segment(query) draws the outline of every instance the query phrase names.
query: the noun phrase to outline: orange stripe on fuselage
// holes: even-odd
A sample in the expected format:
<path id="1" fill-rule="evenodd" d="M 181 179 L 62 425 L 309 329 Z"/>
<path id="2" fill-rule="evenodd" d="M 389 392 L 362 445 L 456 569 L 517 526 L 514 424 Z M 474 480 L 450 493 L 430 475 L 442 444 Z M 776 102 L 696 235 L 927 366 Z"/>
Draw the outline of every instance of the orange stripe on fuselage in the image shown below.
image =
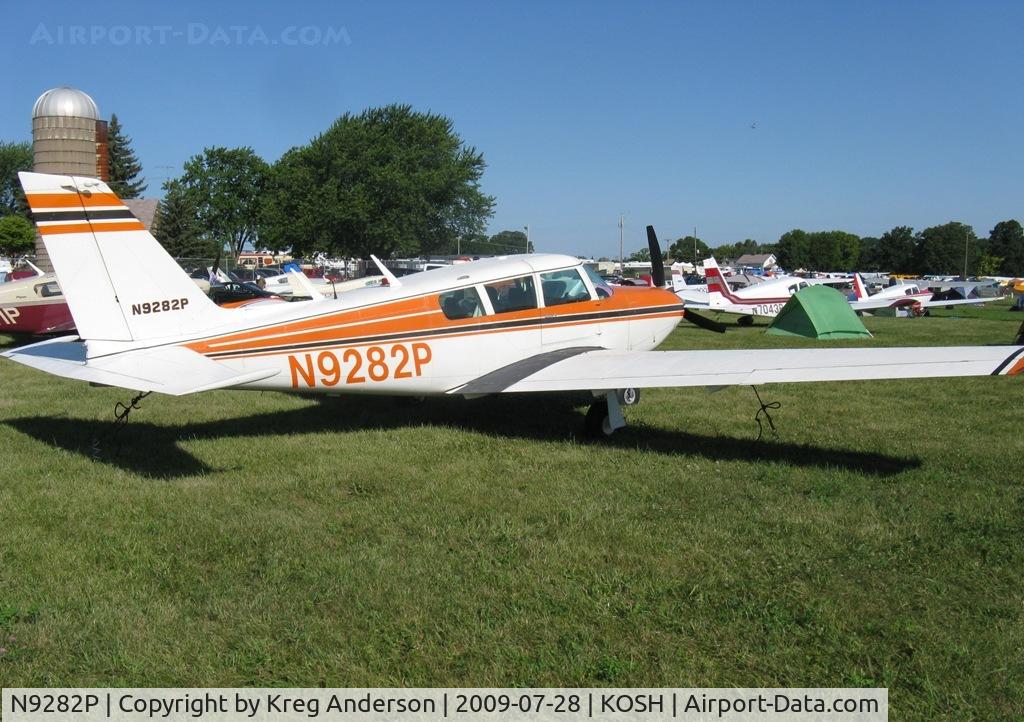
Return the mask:
<path id="1" fill-rule="evenodd" d="M 1024 373 L 1024 358 L 1020 358 L 1015 364 L 1006 374 L 1012 376 L 1018 375 Z"/>
<path id="2" fill-rule="evenodd" d="M 48 235 L 80 233 L 111 232 L 145 230 L 145 226 L 139 221 L 116 222 L 91 222 L 55 225 L 39 225 L 38 229 L 41 235 Z"/>
<path id="3" fill-rule="evenodd" d="M 406 337 L 398 337 L 384 341 L 376 340 L 372 341 L 356 340 L 347 343 L 342 339 L 338 339 L 336 344 L 317 347 L 314 351 L 318 352 L 350 347 L 354 348 L 419 340 L 430 342 L 436 340 L 445 340 L 503 333 L 514 333 L 539 329 L 562 328 L 573 326 L 584 326 L 602 323 L 618 323 L 627 322 L 636 319 L 623 317 L 625 318 L 599 319 L 561 323 L 556 322 L 530 328 L 470 328 L 464 333 L 453 333 L 435 337 L 427 337 L 417 336 L 411 333 Z M 302 350 L 290 349 L 275 349 L 264 351 L 254 348 L 231 358 L 244 358 L 277 356 L 298 353 L 309 352 L 309 349 Z M 665 318 L 678 318 L 682 312 L 673 311 L 641 316 L 642 320 Z M 417 333 L 431 329 L 417 329 Z M 493 320 L 494 316 L 485 317 Z"/>
<path id="4" fill-rule="evenodd" d="M 191 343 L 186 346 L 197 353 L 256 352 L 270 347 L 335 342 L 344 346 L 346 340 L 369 336 L 418 333 L 429 330 L 465 327 L 468 333 L 486 333 L 499 332 L 508 329 L 477 329 L 478 324 L 545 318 L 550 326 L 595 323 L 603 320 L 576 321 L 572 317 L 590 313 L 645 308 L 680 305 L 674 294 L 664 291 L 657 297 L 654 289 L 634 288 L 620 288 L 610 298 L 457 320 L 447 320 L 440 310 L 439 293 L 359 308 L 237 333 Z M 666 316 L 682 316 L 681 309 L 662 314 Z"/>
<path id="5" fill-rule="evenodd" d="M 117 206 L 124 206 L 123 202 L 113 193 L 89 193 L 88 195 L 75 193 L 33 193 L 26 196 L 30 206 L 33 210 L 45 208 L 69 208 Z"/>

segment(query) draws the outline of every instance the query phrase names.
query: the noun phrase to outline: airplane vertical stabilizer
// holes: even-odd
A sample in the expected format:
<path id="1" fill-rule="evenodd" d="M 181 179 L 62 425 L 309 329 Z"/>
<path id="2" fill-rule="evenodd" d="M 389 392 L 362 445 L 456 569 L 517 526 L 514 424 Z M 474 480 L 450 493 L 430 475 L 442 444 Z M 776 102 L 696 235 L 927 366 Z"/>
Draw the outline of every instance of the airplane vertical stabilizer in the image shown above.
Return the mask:
<path id="1" fill-rule="evenodd" d="M 723 306 L 729 301 L 731 301 L 731 292 L 714 258 L 709 256 L 704 262 L 706 280 L 710 307 Z"/>
<path id="2" fill-rule="evenodd" d="M 143 225 L 104 182 L 91 178 L 19 172 L 19 178 L 81 338 L 88 340 L 135 341 L 178 336 L 213 326 L 225 311 L 216 306 L 183 271 Z"/>

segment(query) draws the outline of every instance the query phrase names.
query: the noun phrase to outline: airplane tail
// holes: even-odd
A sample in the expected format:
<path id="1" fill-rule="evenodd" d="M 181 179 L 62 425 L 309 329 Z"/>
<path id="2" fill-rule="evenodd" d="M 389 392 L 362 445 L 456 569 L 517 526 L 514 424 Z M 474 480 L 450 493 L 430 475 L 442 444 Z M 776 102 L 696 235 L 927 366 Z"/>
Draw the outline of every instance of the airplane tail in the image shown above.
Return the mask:
<path id="1" fill-rule="evenodd" d="M 225 311 L 214 304 L 184 272 L 122 201 L 101 181 L 92 178 L 21 172 L 19 177 L 35 221 L 59 280 L 80 337 L 87 340 L 138 341 L 181 336 L 214 326 Z"/>
<path id="2" fill-rule="evenodd" d="M 854 291 L 857 300 L 865 300 L 869 298 L 869 294 L 861 276 L 860 273 L 854 273 Z"/>
<path id="3" fill-rule="evenodd" d="M 714 258 L 710 257 L 704 261 L 705 271 L 709 301 L 712 306 L 725 304 L 725 302 L 731 300 L 732 294 Z"/>

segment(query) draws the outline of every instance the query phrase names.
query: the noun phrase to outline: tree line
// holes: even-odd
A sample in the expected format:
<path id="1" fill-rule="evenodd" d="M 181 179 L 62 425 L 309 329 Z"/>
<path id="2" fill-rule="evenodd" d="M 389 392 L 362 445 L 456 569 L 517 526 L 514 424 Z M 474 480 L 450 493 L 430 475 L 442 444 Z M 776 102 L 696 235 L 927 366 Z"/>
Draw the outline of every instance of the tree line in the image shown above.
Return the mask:
<path id="1" fill-rule="evenodd" d="M 968 275 L 985 275 L 1024 276 L 1024 229 L 1017 220 L 1010 219 L 996 224 L 985 238 L 979 237 L 970 225 L 952 222 L 917 231 L 907 226 L 898 226 L 877 237 L 863 237 L 839 230 L 810 232 L 797 228 L 786 232 L 774 244 L 761 244 L 751 239 L 736 243 L 711 247 L 701 239 L 687 236 L 678 239 L 669 246 L 665 259 L 693 263 L 712 255 L 719 259 L 735 259 L 745 254 L 774 253 L 780 266 L 789 270 L 854 271 L 883 271 L 901 274 L 926 274 L 963 275 L 965 263 Z M 630 260 L 650 260 L 647 248 L 630 256 Z"/>

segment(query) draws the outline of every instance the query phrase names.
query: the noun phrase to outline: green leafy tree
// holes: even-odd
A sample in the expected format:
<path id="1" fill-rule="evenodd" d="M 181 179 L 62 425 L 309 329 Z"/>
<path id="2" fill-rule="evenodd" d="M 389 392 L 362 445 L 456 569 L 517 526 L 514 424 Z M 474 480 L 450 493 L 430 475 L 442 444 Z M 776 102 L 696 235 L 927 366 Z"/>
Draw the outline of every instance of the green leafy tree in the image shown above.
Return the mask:
<path id="1" fill-rule="evenodd" d="M 481 192 L 479 183 L 486 164 L 480 153 L 464 144 L 450 119 L 435 114 L 415 112 L 408 105 L 393 105 L 341 116 L 328 130 L 307 145 L 290 150 L 275 164 L 263 212 L 261 230 L 263 241 L 275 248 L 291 247 L 295 253 L 306 254 L 320 250 L 341 255 L 418 255 L 455 248 L 460 241 L 478 240 L 488 218 L 493 213 L 494 199 Z"/>
<path id="2" fill-rule="evenodd" d="M 975 271 L 976 276 L 994 276 L 999 274 L 1002 265 L 1005 259 L 1001 257 L 992 255 L 988 253 L 982 253 L 979 257 Z"/>
<path id="3" fill-rule="evenodd" d="M 927 228 L 920 233 L 915 255 L 915 272 L 925 274 L 963 274 L 966 254 L 967 275 L 973 274 L 983 250 L 971 226 L 957 222 L 950 222 L 943 225 Z"/>
<path id="4" fill-rule="evenodd" d="M 650 248 L 645 247 L 634 252 L 627 257 L 624 261 L 631 262 L 651 262 L 651 257 Z"/>
<path id="5" fill-rule="evenodd" d="M 172 183 L 158 206 L 154 224 L 154 235 L 172 257 L 179 258 L 213 258 L 221 249 L 216 240 L 203 233 L 198 216 L 198 209 L 183 191 L 181 186 Z"/>
<path id="6" fill-rule="evenodd" d="M 13 214 L 0 217 L 0 252 L 9 255 L 18 255 L 33 250 L 35 241 L 35 233 L 33 225 L 22 216 Z"/>
<path id="7" fill-rule="evenodd" d="M 108 150 L 110 177 L 109 187 L 121 198 L 137 198 L 148 187 L 141 175 L 142 167 L 132 146 L 132 139 L 125 134 L 116 114 L 111 116 L 108 127 Z"/>
<path id="8" fill-rule="evenodd" d="M 777 244 L 777 255 L 779 264 L 785 268 L 793 270 L 800 269 L 806 269 L 812 266 L 810 252 L 810 241 L 806 232 L 800 229 L 794 229 L 782 235 Z"/>
<path id="9" fill-rule="evenodd" d="M 19 171 L 32 171 L 34 162 L 32 147 L 29 142 L 17 142 L 9 143 L 0 141 L 0 215 L 19 214 L 27 218 L 29 214 L 17 175 Z"/>
<path id="10" fill-rule="evenodd" d="M 459 252 L 464 255 L 481 256 L 487 256 L 526 253 L 527 237 L 525 233 L 521 231 L 504 230 L 489 237 L 485 234 L 475 234 L 467 239 L 463 240 L 448 252 Z M 530 252 L 533 252 L 533 243 L 530 241 Z"/>
<path id="11" fill-rule="evenodd" d="M 693 236 L 686 236 L 678 239 L 669 246 L 667 257 L 673 261 L 680 261 L 693 264 L 698 263 L 711 255 L 710 249 L 705 242 Z M 694 250 L 696 246 L 696 256 Z"/>
<path id="12" fill-rule="evenodd" d="M 897 226 L 885 233 L 879 240 L 878 247 L 875 254 L 877 270 L 905 274 L 915 272 L 915 259 L 917 240 L 912 227 L 906 226 Z M 868 267 L 863 270 L 873 270 Z"/>
<path id="13" fill-rule="evenodd" d="M 180 194 L 186 203 L 194 208 L 204 238 L 217 248 L 229 248 L 236 258 L 247 244 L 254 246 L 259 239 L 258 225 L 270 167 L 249 147 L 233 148 L 209 147 L 185 163 L 183 176 L 164 185 L 168 193 Z M 317 213 L 315 207 L 307 211 Z"/>
<path id="14" fill-rule="evenodd" d="M 995 275 L 999 274 L 1017 277 L 1024 276 L 1024 229 L 1018 221 L 1014 220 L 998 222 L 989 234 L 988 252 L 994 256 L 1002 257 L 1002 261 L 997 272 L 988 273 L 987 275 Z"/>
<path id="15" fill-rule="evenodd" d="M 860 255 L 856 266 L 856 270 L 876 272 L 886 270 L 883 266 L 880 253 L 881 249 L 881 242 L 879 238 L 875 237 L 862 237 L 860 240 Z"/>

